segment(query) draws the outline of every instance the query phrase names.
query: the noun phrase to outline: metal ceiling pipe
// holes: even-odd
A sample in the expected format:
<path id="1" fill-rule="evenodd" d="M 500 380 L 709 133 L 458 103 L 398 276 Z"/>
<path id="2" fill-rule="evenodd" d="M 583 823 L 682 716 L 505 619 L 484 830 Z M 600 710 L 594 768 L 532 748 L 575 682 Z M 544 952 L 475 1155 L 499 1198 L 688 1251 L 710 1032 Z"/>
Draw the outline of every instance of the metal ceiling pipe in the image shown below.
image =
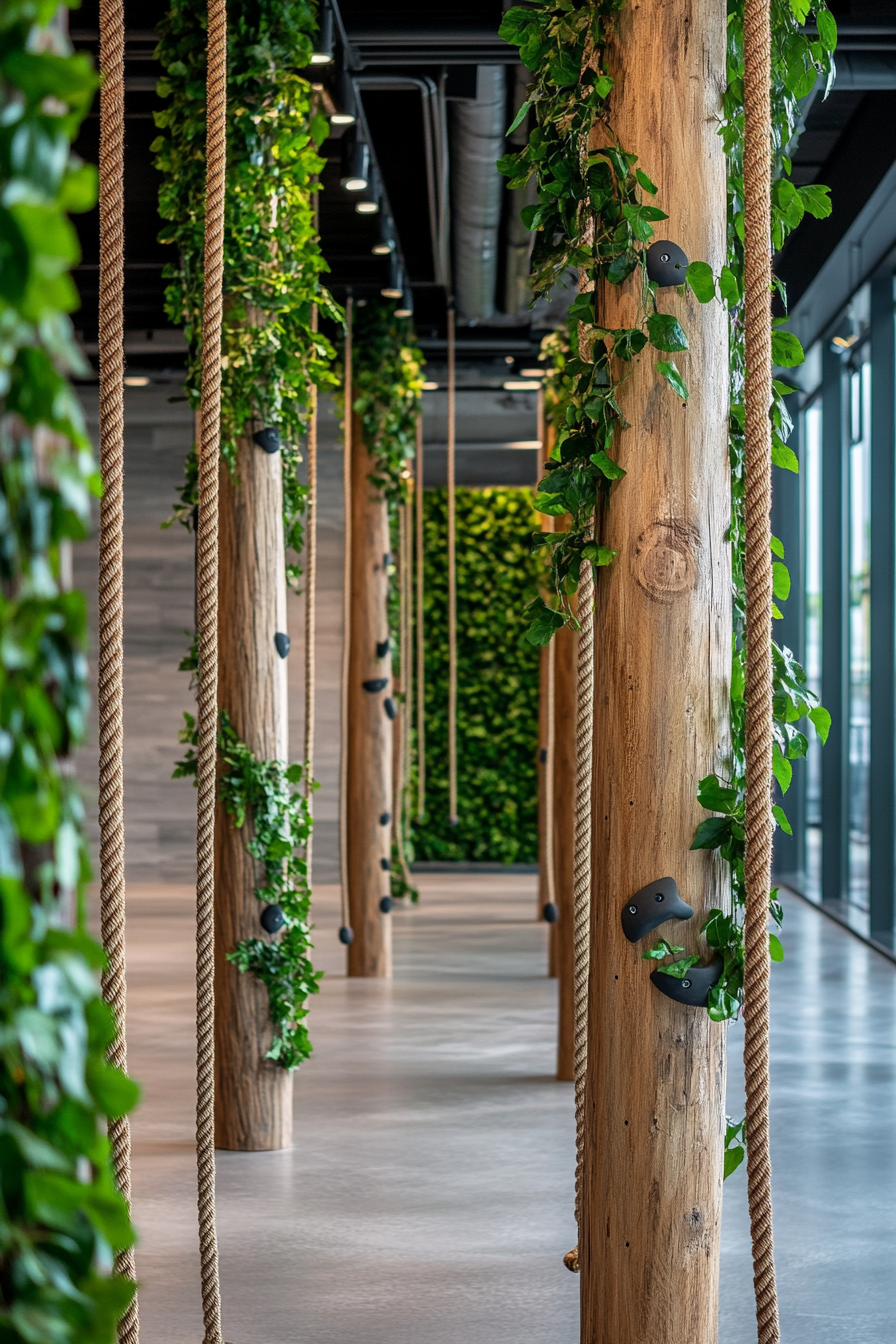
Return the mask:
<path id="1" fill-rule="evenodd" d="M 848 51 L 836 53 L 835 59 L 836 71 L 833 86 L 836 91 L 847 90 L 879 91 L 896 88 L 896 51 Z"/>
<path id="2" fill-rule="evenodd" d="M 505 285 L 504 312 L 511 316 L 521 316 L 529 308 L 532 296 L 530 281 L 531 256 L 535 235 L 522 223 L 521 212 L 525 205 L 537 203 L 537 182 L 534 174 L 524 188 L 508 191 L 506 197 Z M 513 75 L 512 112 L 514 117 L 526 100 L 528 87 L 531 80 L 530 72 L 523 65 L 517 65 Z M 508 138 L 508 147 L 511 152 L 518 152 L 525 147 L 528 137 L 527 121 L 526 118 Z"/>
<path id="3" fill-rule="evenodd" d="M 466 321 L 488 319 L 495 313 L 499 232 L 503 182 L 496 169 L 496 162 L 503 152 L 506 111 L 506 78 L 504 66 L 479 66 L 476 101 L 454 103 L 451 133 L 452 227 L 456 305 L 460 318 Z"/>

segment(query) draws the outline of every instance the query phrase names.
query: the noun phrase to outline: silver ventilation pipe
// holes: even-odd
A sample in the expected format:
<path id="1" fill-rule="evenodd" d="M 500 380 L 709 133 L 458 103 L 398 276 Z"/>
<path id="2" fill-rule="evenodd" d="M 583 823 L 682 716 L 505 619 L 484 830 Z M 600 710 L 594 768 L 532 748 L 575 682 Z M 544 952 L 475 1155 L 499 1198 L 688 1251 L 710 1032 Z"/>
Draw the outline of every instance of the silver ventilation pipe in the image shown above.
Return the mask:
<path id="1" fill-rule="evenodd" d="M 503 182 L 496 169 L 496 162 L 503 152 L 506 123 L 505 66 L 479 66 L 478 71 L 477 96 L 475 101 L 454 103 L 451 133 L 452 228 L 456 306 L 461 320 L 480 320 L 492 318 L 495 312 L 499 232 Z"/>
<path id="2" fill-rule="evenodd" d="M 534 234 L 522 222 L 521 213 L 523 206 L 537 202 L 537 183 L 533 174 L 525 187 L 508 192 L 505 197 L 507 205 L 505 257 L 505 284 L 504 311 L 511 316 L 520 316 L 526 312 L 531 302 L 530 268 Z M 510 123 L 525 102 L 531 77 L 530 72 L 519 64 L 514 71 Z M 517 152 L 525 147 L 529 136 L 526 118 L 507 139 L 509 152 Z"/>

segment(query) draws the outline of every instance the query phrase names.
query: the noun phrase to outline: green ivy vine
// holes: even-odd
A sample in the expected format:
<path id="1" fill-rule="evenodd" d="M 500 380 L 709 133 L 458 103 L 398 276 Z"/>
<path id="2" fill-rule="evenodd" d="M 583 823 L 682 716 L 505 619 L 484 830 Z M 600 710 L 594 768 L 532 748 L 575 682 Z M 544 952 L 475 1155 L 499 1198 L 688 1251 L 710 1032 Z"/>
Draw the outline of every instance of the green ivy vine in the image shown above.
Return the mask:
<path id="1" fill-rule="evenodd" d="M 239 0 L 228 9 L 228 128 L 223 291 L 221 454 L 234 471 L 238 439 L 252 426 L 278 428 L 282 442 L 284 530 L 287 550 L 301 553 L 306 489 L 298 480 L 299 444 L 305 431 L 311 387 L 332 385 L 332 345 L 312 327 L 312 309 L 339 322 L 342 315 L 320 279 L 327 268 L 318 241 L 314 203 L 323 162 L 318 151 L 328 133 L 328 121 L 317 107 L 311 85 L 300 73 L 310 62 L 318 6 L 310 0 Z M 152 146 L 163 179 L 159 212 L 167 222 L 159 238 L 176 246 L 179 259 L 167 266 L 166 313 L 184 331 L 188 344 L 186 392 L 194 409 L 200 397 L 204 257 L 206 8 L 202 0 L 175 0 L 159 26 L 161 39 L 157 54 L 166 72 L 157 89 L 169 106 L 154 115 L 161 133 Z M 173 515 L 190 527 L 197 498 L 197 464 L 194 450 L 187 459 L 185 480 Z M 287 565 L 287 580 L 296 587 L 301 570 L 295 560 Z"/>
<path id="2" fill-rule="evenodd" d="M 567 530 L 534 534 L 533 546 L 548 549 L 555 605 L 537 598 L 529 605 L 529 640 L 541 645 L 574 616 L 569 605 L 585 563 L 597 570 L 613 561 L 615 553 L 600 543 L 601 521 L 614 484 L 626 474 L 613 457 L 617 435 L 628 427 L 618 397 L 629 363 L 649 347 L 664 357 L 654 361 L 657 372 L 684 401 L 689 392 L 671 356 L 688 348 L 687 336 L 675 318 L 659 311 L 657 289 L 647 278 L 645 255 L 657 222 L 667 217 L 655 202 L 657 189 L 612 132 L 607 101 L 614 83 L 603 67 L 603 49 L 623 0 L 537 0 L 531 7 L 508 10 L 500 34 L 516 46 L 535 78 L 514 127 L 532 111 L 535 122 L 525 147 L 499 161 L 511 187 L 523 186 L 534 173 L 540 198 L 522 213 L 536 237 L 533 252 L 533 291 L 544 296 L 575 267 L 587 282 L 620 284 L 634 276 L 640 287 L 640 316 L 635 327 L 611 331 L 600 324 L 599 291 L 580 293 L 570 308 L 571 330 L 547 338 L 542 357 L 549 362 L 546 401 L 557 439 L 535 502 L 540 513 L 571 519 Z M 699 826 L 692 848 L 717 849 L 731 866 L 732 911 L 711 910 L 703 932 L 723 959 L 723 976 L 710 994 L 709 1015 L 718 1020 L 736 1017 L 743 998 L 744 812 L 744 643 L 743 186 L 742 182 L 743 90 L 742 0 L 729 0 L 727 74 L 721 133 L 728 162 L 728 256 L 718 276 L 703 260 L 690 263 L 683 279 L 701 303 L 722 302 L 729 314 L 730 348 L 729 458 L 731 470 L 734 637 L 731 703 L 733 745 L 729 777 L 707 776 L 698 786 L 699 801 L 714 815 Z M 775 157 L 772 238 L 776 250 L 807 213 L 824 218 L 831 210 L 827 187 L 793 185 L 788 155 L 798 118 L 798 103 L 831 68 L 837 27 L 825 4 L 809 0 L 772 0 L 773 53 L 772 106 Z M 789 649 L 774 646 L 775 777 L 783 793 L 790 785 L 793 760 L 805 756 L 809 741 L 799 725 L 808 717 L 823 742 L 831 722 Z M 774 465 L 795 472 L 799 465 L 786 440 L 792 426 L 785 399 L 793 389 L 776 379 L 772 418 Z M 777 367 L 796 367 L 805 358 L 798 340 L 775 319 L 772 354 Z M 780 541 L 774 540 L 776 599 L 785 600 L 791 586 Z M 608 145 L 592 152 L 586 148 L 593 121 L 602 120 Z M 769 912 L 780 927 L 781 906 L 772 891 Z M 661 959 L 677 952 L 660 944 L 646 955 Z M 688 957 L 663 969 L 685 975 Z M 776 821 L 790 833 L 784 809 L 775 805 Z M 810 14 L 814 14 L 818 38 L 803 31 Z M 773 958 L 783 955 L 777 935 L 770 935 Z"/>
<path id="3" fill-rule="evenodd" d="M 286 766 L 278 760 L 260 761 L 236 733 L 225 710 L 220 713 L 218 748 L 222 768 L 217 793 L 235 828 L 243 829 L 251 818 L 252 838 L 246 842 L 247 851 L 263 867 L 264 879 L 254 890 L 261 905 L 278 905 L 284 918 L 283 932 L 274 939 L 255 938 L 244 940 L 226 957 L 242 972 L 251 972 L 266 986 L 274 1035 L 266 1057 L 291 1072 L 310 1056 L 312 1048 L 305 1024 L 307 998 L 317 991 L 322 972 L 315 972 L 307 954 L 312 947 L 310 917 L 311 892 L 306 861 L 296 853 L 305 848 L 312 829 L 311 813 L 302 789 L 306 769 L 300 764 Z M 194 717 L 187 714 L 179 739 L 189 747 L 184 759 L 177 764 L 173 777 L 196 777 L 196 727 Z"/>
<path id="4" fill-rule="evenodd" d="M 87 933 L 84 891 L 89 875 L 81 802 L 72 767 L 72 752 L 84 739 L 89 697 L 86 660 L 87 604 L 83 593 L 65 588 L 65 552 L 91 532 L 91 501 L 101 493 L 96 464 L 69 376 L 89 372 L 75 346 L 68 315 L 78 304 L 69 270 L 80 255 L 68 214 L 96 204 L 96 170 L 71 155 L 71 144 L 93 100 L 98 80 L 88 57 L 73 54 L 54 0 L 7 0 L 0 11 L 0 1256 L 0 1336 L 6 1344 L 114 1344 L 117 1322 L 133 1295 L 134 1285 L 113 1271 L 113 1254 L 135 1240 L 127 1209 L 115 1186 L 104 1120 L 123 1115 L 137 1102 L 137 1086 L 104 1058 L 115 1032 L 112 1014 L 99 992 L 103 950 Z"/>

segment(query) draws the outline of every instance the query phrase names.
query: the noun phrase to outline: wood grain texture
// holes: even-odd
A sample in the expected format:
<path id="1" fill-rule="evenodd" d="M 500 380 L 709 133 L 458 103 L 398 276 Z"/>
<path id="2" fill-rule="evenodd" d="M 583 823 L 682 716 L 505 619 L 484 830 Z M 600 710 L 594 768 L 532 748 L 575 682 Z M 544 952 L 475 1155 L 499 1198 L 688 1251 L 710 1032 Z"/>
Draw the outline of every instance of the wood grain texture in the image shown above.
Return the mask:
<path id="1" fill-rule="evenodd" d="M 555 883 L 559 920 L 551 927 L 552 957 L 558 979 L 558 1023 L 557 1076 L 559 1080 L 573 1081 L 574 998 L 574 923 L 573 890 L 576 755 L 576 705 L 578 637 L 568 626 L 555 634 L 555 823 L 554 846 Z"/>
<path id="2" fill-rule="evenodd" d="M 695 800 L 697 780 L 727 763 L 731 623 L 729 555 L 724 533 L 729 519 L 726 417 L 728 396 L 726 315 L 718 303 L 703 306 L 668 289 L 660 291 L 659 309 L 678 315 L 690 339 L 690 353 L 674 357 L 692 393 L 685 407 L 654 372 L 655 353 L 643 352 L 621 394 L 622 409 L 633 427 L 618 436 L 618 458 L 629 474 L 615 488 L 602 539 L 620 554 L 599 582 L 595 636 L 593 915 L 584 1204 L 580 1244 L 583 1344 L 715 1344 L 717 1331 L 726 1033 L 701 1010 L 677 1005 L 654 989 L 640 952 L 662 935 L 709 959 L 699 931 L 709 908 L 728 903 L 721 863 L 711 854 L 688 850 L 697 825 L 706 815 Z M 630 0 L 621 13 L 608 68 L 615 81 L 609 118 L 620 140 L 659 187 L 657 201 L 669 216 L 658 236 L 678 241 L 690 258 L 707 260 L 717 273 L 725 258 L 725 164 L 717 132 L 724 75 L 725 9 L 711 0 Z M 671 874 L 696 913 L 690 922 L 662 926 L 642 944 L 629 945 L 620 928 L 621 905 L 646 883 Z M 638 280 L 617 288 L 605 285 L 598 297 L 599 321 L 611 328 L 629 325 L 636 314 Z"/>
<path id="3" fill-rule="evenodd" d="M 274 634 L 287 631 L 280 456 L 265 453 L 249 439 L 241 439 L 235 478 L 222 463 L 220 476 L 219 705 L 229 713 L 235 731 L 260 758 L 288 760 L 286 663 L 275 650 Z M 225 957 L 245 938 L 265 936 L 259 921 L 262 906 L 253 891 L 264 875 L 260 865 L 247 853 L 246 842 L 252 837 L 251 821 L 239 832 L 218 803 L 215 842 L 216 1147 L 248 1151 L 288 1148 L 292 1142 L 292 1075 L 265 1059 L 272 1033 L 266 988 L 252 975 L 240 973 Z"/>
<path id="4" fill-rule="evenodd" d="M 384 977 L 391 976 L 391 916 L 380 911 L 379 902 L 390 890 L 388 875 L 381 862 L 390 858 L 392 791 L 392 724 L 385 711 L 385 700 L 394 690 L 391 679 L 391 653 L 377 657 L 377 644 L 387 639 L 387 560 L 390 546 L 387 507 L 384 496 L 369 480 L 374 464 L 363 438 L 361 422 L 355 415 L 352 436 L 352 470 L 351 629 L 348 706 L 348 785 L 347 804 L 349 913 L 354 939 L 348 949 L 347 963 L 349 976 Z M 386 679 L 386 688 L 374 692 L 364 689 L 364 682 Z"/>

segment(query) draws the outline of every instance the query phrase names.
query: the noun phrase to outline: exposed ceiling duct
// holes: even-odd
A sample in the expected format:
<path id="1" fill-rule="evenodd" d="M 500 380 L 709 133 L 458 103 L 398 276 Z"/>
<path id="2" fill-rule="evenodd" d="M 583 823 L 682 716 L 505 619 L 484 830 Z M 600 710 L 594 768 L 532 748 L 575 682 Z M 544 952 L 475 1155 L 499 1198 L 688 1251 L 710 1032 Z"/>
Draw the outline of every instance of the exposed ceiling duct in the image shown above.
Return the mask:
<path id="1" fill-rule="evenodd" d="M 494 317 L 497 279 L 498 245 L 503 183 L 495 168 L 496 162 L 503 152 L 506 115 L 505 66 L 479 66 L 476 101 L 457 102 L 452 107 L 451 161 L 452 231 L 456 306 L 461 320 L 483 320 Z"/>
<path id="2" fill-rule="evenodd" d="M 534 235 L 523 223 L 521 213 L 523 206 L 537 202 L 537 182 L 534 174 L 524 188 L 519 188 L 507 193 L 505 198 L 507 207 L 505 252 L 504 311 L 510 316 L 520 316 L 526 312 L 531 301 L 530 266 Z M 511 106 L 514 117 L 526 101 L 531 75 L 521 64 L 513 71 L 513 85 Z M 509 152 L 518 152 L 524 148 L 528 139 L 527 117 L 508 138 Z"/>

